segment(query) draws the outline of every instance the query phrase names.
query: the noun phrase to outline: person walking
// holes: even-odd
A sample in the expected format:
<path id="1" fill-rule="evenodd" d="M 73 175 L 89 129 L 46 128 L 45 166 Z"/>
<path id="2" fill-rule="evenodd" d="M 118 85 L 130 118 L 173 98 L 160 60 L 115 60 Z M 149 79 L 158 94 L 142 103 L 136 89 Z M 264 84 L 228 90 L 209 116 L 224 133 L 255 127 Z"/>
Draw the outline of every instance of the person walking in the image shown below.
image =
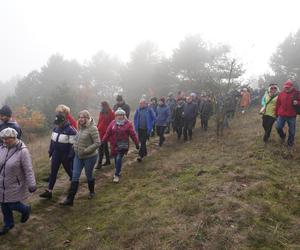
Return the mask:
<path id="1" fill-rule="evenodd" d="M 129 138 L 130 136 L 136 146 L 136 149 L 139 150 L 139 144 L 137 136 L 133 128 L 132 124 L 126 117 L 126 112 L 120 108 L 115 112 L 115 120 L 111 122 L 103 138 L 102 143 L 110 142 L 111 148 L 111 155 L 115 160 L 115 173 L 113 179 L 113 183 L 118 183 L 120 179 L 123 158 L 127 153 L 129 149 Z"/>
<path id="2" fill-rule="evenodd" d="M 207 131 L 208 125 L 208 121 L 210 117 L 212 114 L 212 110 L 213 108 L 212 103 L 208 96 L 204 96 L 201 101 L 200 106 L 199 104 L 199 109 L 201 124 L 201 128 L 205 130 L 203 131 Z"/>
<path id="3" fill-rule="evenodd" d="M 174 93 L 172 92 L 171 91 L 168 95 L 166 102 L 166 105 L 169 107 L 170 111 L 170 118 L 167 124 L 167 126 L 165 130 L 165 133 L 170 133 L 171 129 L 172 126 L 172 131 L 175 132 L 174 123 L 173 123 L 174 121 L 173 112 L 176 106 L 176 100 L 174 96 Z"/>
<path id="4" fill-rule="evenodd" d="M 154 112 L 156 117 L 157 115 L 157 108 L 158 104 L 157 97 L 152 97 L 150 101 L 151 102 L 149 106 Z M 153 128 L 151 133 L 151 137 L 154 137 L 155 135 L 156 129 L 156 125 L 154 120 Z"/>
<path id="5" fill-rule="evenodd" d="M 63 104 L 61 104 L 56 107 L 55 111 L 57 114 L 61 114 L 65 116 L 66 119 L 70 124 L 73 128 L 77 130 L 77 122 L 73 117 L 71 114 L 70 108 L 67 106 Z"/>
<path id="6" fill-rule="evenodd" d="M 242 114 L 246 113 L 245 112 L 248 108 L 249 107 L 251 98 L 250 99 L 250 94 L 247 88 L 244 88 L 242 92 L 241 93 L 240 107 L 241 109 Z"/>
<path id="7" fill-rule="evenodd" d="M 300 106 L 300 101 L 299 94 L 294 87 L 292 82 L 293 81 L 289 80 L 284 83 L 283 87 L 283 91 L 280 92 L 277 99 L 275 110 L 275 114 L 277 117 L 276 128 L 279 135 L 283 144 L 285 141 L 286 135 L 283 129 L 286 123 L 288 124 L 288 139 L 287 141 L 288 147 L 292 147 L 294 144 L 294 140 L 296 128 L 296 118 L 297 114 L 295 110 L 294 105 Z"/>
<path id="8" fill-rule="evenodd" d="M 126 118 L 129 119 L 130 117 L 130 107 L 124 100 L 122 95 L 117 95 L 116 99 L 116 103 L 113 108 L 114 113 L 115 112 L 120 108 L 125 111 L 126 115 Z"/>
<path id="9" fill-rule="evenodd" d="M 90 114 L 87 110 L 79 111 L 78 128 L 78 133 L 76 137 L 73 145 L 75 153 L 73 164 L 73 169 L 72 180 L 70 190 L 68 195 L 64 201 L 60 205 L 73 205 L 74 198 L 77 192 L 79 184 L 79 178 L 84 167 L 85 172 L 88 182 L 89 194 L 88 198 L 91 199 L 95 196 L 94 186 L 95 188 L 95 180 L 93 176 L 93 170 L 97 160 L 97 150 L 100 146 L 100 142 L 98 130 L 95 124 L 93 119 Z"/>
<path id="10" fill-rule="evenodd" d="M 109 102 L 104 101 L 102 102 L 101 103 L 101 109 L 99 115 L 98 123 L 97 126 L 100 137 L 100 140 L 102 140 L 110 123 L 114 120 L 115 116 L 114 112 L 111 109 L 108 103 Z M 102 166 L 106 166 L 111 164 L 110 160 L 109 147 L 107 141 L 106 143 L 102 143 L 100 147 L 99 148 L 99 154 L 98 163 L 96 167 L 96 168 L 101 170 Z M 106 159 L 105 160 L 104 164 L 102 164 L 104 154 Z"/>
<path id="11" fill-rule="evenodd" d="M 174 120 L 174 125 L 177 135 L 177 139 L 180 140 L 182 135 L 184 123 L 184 107 L 185 103 L 184 98 L 179 97 L 177 100 L 177 104 L 173 112 L 175 113 L 173 114 Z"/>
<path id="12" fill-rule="evenodd" d="M 165 98 L 163 97 L 161 97 L 159 101 L 157 109 L 156 126 L 157 134 L 159 137 L 159 143 L 158 145 L 160 148 L 163 144 L 165 140 L 164 134 L 165 132 L 166 127 L 167 127 L 170 120 L 171 114 L 170 109 L 168 105 L 166 105 Z"/>
<path id="13" fill-rule="evenodd" d="M 266 143 L 268 142 L 272 129 L 273 125 L 276 120 L 276 115 L 275 111 L 279 90 L 278 86 L 275 84 L 270 84 L 268 89 L 262 99 L 262 108 L 260 112 L 262 115 L 262 125 L 264 129 L 265 132 L 263 137 L 263 141 Z"/>
<path id="14" fill-rule="evenodd" d="M 134 123 L 135 131 L 137 132 L 139 141 L 140 143 L 139 156 L 137 159 L 137 161 L 141 162 L 146 155 L 147 157 L 147 148 L 146 143 L 150 136 L 155 122 L 156 116 L 154 112 L 147 103 L 145 99 L 141 99 L 139 105 L 139 106 L 135 112 L 134 117 Z"/>
<path id="15" fill-rule="evenodd" d="M 184 106 L 184 125 L 183 129 L 184 141 L 191 140 L 192 140 L 192 132 L 194 124 L 195 118 L 197 115 L 197 106 L 193 101 L 193 100 L 192 96 L 188 96 L 186 102 L 186 103 Z"/>
<path id="16" fill-rule="evenodd" d="M 73 126 L 71 126 L 70 122 L 66 120 L 66 117 L 62 114 L 57 114 L 54 123 L 56 125 L 52 132 L 50 144 L 49 149 L 49 157 L 51 160 L 51 170 L 48 187 L 45 192 L 39 195 L 41 198 L 52 199 L 52 193 L 54 186 L 56 182 L 58 171 L 61 164 L 62 164 L 70 180 L 72 179 L 72 174 L 74 154 L 73 145 L 77 132 Z"/>
<path id="17" fill-rule="evenodd" d="M 32 193 L 36 191 L 36 183 L 30 154 L 25 144 L 17 138 L 18 134 L 16 130 L 12 128 L 6 128 L 0 132 L 0 136 L 2 139 L 3 143 L 0 147 L 0 200 L 4 223 L 3 227 L 0 231 L 0 236 L 1 236 L 9 232 L 14 226 L 14 220 L 13 211 L 18 211 L 21 215 L 20 223 L 24 223 L 29 219 L 31 212 L 31 206 L 24 204 L 23 201 Z"/>

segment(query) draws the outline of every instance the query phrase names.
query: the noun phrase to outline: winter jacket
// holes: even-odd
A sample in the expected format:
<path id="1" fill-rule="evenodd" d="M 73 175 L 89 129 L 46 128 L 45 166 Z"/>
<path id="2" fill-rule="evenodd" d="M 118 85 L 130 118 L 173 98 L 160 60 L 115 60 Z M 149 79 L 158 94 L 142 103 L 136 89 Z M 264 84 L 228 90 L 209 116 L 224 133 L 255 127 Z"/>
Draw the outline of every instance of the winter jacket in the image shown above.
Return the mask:
<path id="1" fill-rule="evenodd" d="M 250 104 L 250 93 L 248 91 L 244 91 L 243 93 L 242 91 L 240 103 L 240 107 L 247 108 Z"/>
<path id="2" fill-rule="evenodd" d="M 66 116 L 67 122 L 68 120 L 70 124 L 73 128 L 77 129 L 77 121 L 70 115 L 72 114 L 67 114 Z"/>
<path id="3" fill-rule="evenodd" d="M 128 142 L 128 149 L 129 147 L 129 135 L 133 141 L 137 146 L 138 144 L 138 139 L 136 134 L 133 128 L 132 123 L 128 120 L 126 118 L 123 125 L 117 125 L 115 120 L 111 122 L 104 136 L 102 141 L 104 142 L 108 142 L 109 140 L 111 147 L 111 156 L 115 156 L 119 153 L 120 153 L 118 150 L 117 141 L 124 141 Z M 129 151 L 127 150 L 120 152 L 125 154 Z"/>
<path id="4" fill-rule="evenodd" d="M 167 126 L 167 123 L 170 121 L 171 115 L 169 106 L 165 105 L 161 105 L 163 106 L 158 105 L 157 110 L 156 125 L 159 126 Z"/>
<path id="5" fill-rule="evenodd" d="M 64 126 L 62 128 L 60 127 L 55 127 L 53 130 L 51 137 L 50 145 L 49 150 L 49 157 L 51 157 L 54 151 L 55 151 L 61 154 L 67 155 L 69 159 L 73 158 L 74 154 L 73 145 L 74 144 L 77 132 L 73 126 L 71 126 L 69 122 L 66 122 Z"/>
<path id="6" fill-rule="evenodd" d="M 86 159 L 94 156 L 97 155 L 97 150 L 100 146 L 100 142 L 98 130 L 92 118 L 87 122 L 86 126 L 80 126 L 78 123 L 78 129 L 79 129 L 75 139 L 74 145 L 74 149 L 75 153 L 79 158 L 80 159 Z"/>
<path id="7" fill-rule="evenodd" d="M 101 112 L 99 113 L 99 117 L 97 126 L 99 133 L 101 141 L 102 140 L 110 123 L 114 120 L 115 116 L 113 111 L 110 109 L 109 108 L 108 112 Z"/>
<path id="8" fill-rule="evenodd" d="M 32 163 L 29 151 L 25 145 L 22 141 L 18 140 L 16 145 L 11 148 L 7 148 L 6 146 L 2 145 L 0 147 L 0 203 L 15 202 L 22 201 L 26 199 L 29 195 L 28 189 L 36 186 L 36 182 L 33 170 Z M 5 159 L 8 159 L 5 164 L 4 165 Z"/>
<path id="9" fill-rule="evenodd" d="M 262 103 L 264 108 L 265 106 L 265 111 L 264 115 L 274 117 L 275 119 L 276 115 L 276 105 L 278 96 L 277 95 L 271 99 L 271 97 L 268 92 L 266 92 L 262 99 Z"/>
<path id="10" fill-rule="evenodd" d="M 157 117 L 157 109 L 158 105 L 156 104 L 150 104 L 149 106 L 154 112 Z"/>
<path id="11" fill-rule="evenodd" d="M 296 117 L 296 112 L 293 106 L 293 99 L 296 94 L 297 96 L 297 92 L 294 88 L 292 91 L 288 93 L 284 91 L 280 92 L 277 99 L 275 111 L 276 116 L 292 117 Z M 299 100 L 300 95 L 298 95 L 298 103 L 300 103 L 300 98 Z"/>
<path id="12" fill-rule="evenodd" d="M 207 101 L 202 100 L 204 101 L 201 101 L 201 103 L 199 107 L 199 112 L 201 117 L 209 118 L 212 114 L 212 110 L 213 108 L 212 104 L 210 100 L 205 100 Z"/>
<path id="13" fill-rule="evenodd" d="M 126 117 L 129 118 L 130 114 L 130 106 L 124 102 L 122 105 L 115 104 L 113 108 L 114 113 L 116 111 L 117 111 L 118 108 L 120 108 L 126 112 Z"/>
<path id="14" fill-rule="evenodd" d="M 7 122 L 0 122 L 0 131 L 1 131 L 7 128 L 11 128 L 15 129 L 18 133 L 18 134 L 17 138 L 20 139 L 22 135 L 22 131 L 20 127 L 16 121 L 11 120 Z M 0 137 L 0 141 L 2 144 L 2 140 Z"/>
<path id="15" fill-rule="evenodd" d="M 194 121 L 196 119 L 197 113 L 197 105 L 195 103 L 191 102 L 192 103 L 186 103 L 184 106 L 184 121 Z"/>
<path id="16" fill-rule="evenodd" d="M 184 104 L 182 105 L 177 105 L 174 110 L 173 112 L 174 122 L 174 127 L 177 128 L 183 127 L 184 123 Z"/>
<path id="17" fill-rule="evenodd" d="M 146 125 L 147 133 L 150 137 L 151 131 L 152 133 L 153 126 L 155 122 L 156 116 L 154 112 L 151 108 L 147 107 L 146 107 L 144 111 L 146 113 L 144 113 L 146 117 Z M 140 127 L 140 116 L 142 112 L 142 109 L 139 107 L 138 107 L 134 115 L 134 123 L 135 131 L 139 131 L 138 130 Z"/>
<path id="18" fill-rule="evenodd" d="M 166 105 L 169 106 L 171 114 L 170 120 L 171 119 L 173 122 L 173 118 L 172 115 L 177 103 L 175 99 L 176 98 L 168 98 L 166 101 Z"/>

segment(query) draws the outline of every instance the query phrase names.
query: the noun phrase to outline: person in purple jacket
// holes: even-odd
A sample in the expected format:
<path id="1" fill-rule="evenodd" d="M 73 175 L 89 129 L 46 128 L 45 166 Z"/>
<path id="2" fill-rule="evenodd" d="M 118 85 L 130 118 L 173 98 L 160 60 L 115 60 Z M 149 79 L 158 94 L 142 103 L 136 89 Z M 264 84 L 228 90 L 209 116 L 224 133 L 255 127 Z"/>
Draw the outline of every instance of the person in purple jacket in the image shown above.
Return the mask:
<path id="1" fill-rule="evenodd" d="M 3 227 L 0 231 L 0 236 L 5 234 L 14 227 L 14 222 L 13 211 L 18 211 L 21 215 L 20 223 L 24 223 L 29 219 L 31 211 L 31 207 L 22 203 L 28 196 L 28 195 L 36 190 L 36 183 L 30 154 L 27 147 L 21 140 L 17 139 L 18 134 L 16 130 L 12 128 L 6 128 L 0 132 L 0 136 L 3 142 L 0 146 L 0 200 L 4 223 Z"/>

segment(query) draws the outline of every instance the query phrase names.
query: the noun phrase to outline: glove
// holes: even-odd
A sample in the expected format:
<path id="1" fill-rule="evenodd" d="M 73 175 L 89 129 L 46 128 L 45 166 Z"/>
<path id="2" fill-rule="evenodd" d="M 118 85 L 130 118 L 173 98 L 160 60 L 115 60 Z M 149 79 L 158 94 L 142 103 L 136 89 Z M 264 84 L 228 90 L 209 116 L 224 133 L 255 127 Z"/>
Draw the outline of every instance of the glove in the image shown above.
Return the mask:
<path id="1" fill-rule="evenodd" d="M 140 148 L 139 144 L 136 144 L 136 149 L 139 150 Z"/>
<path id="2" fill-rule="evenodd" d="M 31 187 L 28 188 L 28 189 L 30 193 L 34 193 L 36 191 L 37 187 L 35 186 Z"/>

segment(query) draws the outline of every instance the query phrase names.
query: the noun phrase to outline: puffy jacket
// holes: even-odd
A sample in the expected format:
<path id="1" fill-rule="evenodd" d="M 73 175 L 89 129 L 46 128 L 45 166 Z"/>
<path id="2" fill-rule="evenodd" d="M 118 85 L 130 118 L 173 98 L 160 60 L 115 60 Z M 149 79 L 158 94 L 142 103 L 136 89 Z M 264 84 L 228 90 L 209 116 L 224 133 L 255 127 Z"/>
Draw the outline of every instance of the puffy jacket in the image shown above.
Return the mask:
<path id="1" fill-rule="evenodd" d="M 99 114 L 99 118 L 97 126 L 99 132 L 100 138 L 101 139 L 103 138 L 110 123 L 114 120 L 115 116 L 111 109 L 109 109 L 107 113 L 101 112 Z"/>
<path id="2" fill-rule="evenodd" d="M 207 117 L 208 118 L 212 115 L 212 111 L 213 107 L 211 102 L 212 101 L 208 100 L 203 101 L 205 100 L 201 101 L 199 108 L 200 115 L 203 117 Z"/>
<path id="3" fill-rule="evenodd" d="M 146 122 L 147 126 L 147 134 L 149 135 L 151 134 L 156 117 L 154 111 L 149 107 L 145 107 Z M 134 115 L 134 123 L 135 131 L 138 131 L 139 127 L 139 118 L 141 110 L 140 106 L 136 111 Z"/>
<path id="4" fill-rule="evenodd" d="M 74 145 L 74 149 L 75 153 L 79 158 L 80 159 L 86 159 L 91 157 L 97 155 L 97 149 L 99 148 L 100 144 L 100 140 L 98 130 L 94 123 L 93 119 L 90 119 L 85 126 L 82 126 L 78 125 L 79 129 L 75 139 Z"/>
<path id="5" fill-rule="evenodd" d="M 157 110 L 156 125 L 159 126 L 167 126 L 167 124 L 170 120 L 171 118 L 171 114 L 169 106 L 165 105 L 161 105 L 163 106 L 158 105 Z"/>
<path id="6" fill-rule="evenodd" d="M 64 126 L 62 127 L 55 127 L 53 130 L 51 137 L 50 145 L 49 150 L 49 157 L 51 157 L 54 151 L 56 151 L 63 154 L 68 155 L 69 158 L 72 158 L 74 154 L 73 152 L 74 152 L 72 147 L 75 141 L 76 136 L 77 132 L 73 126 L 71 126 L 69 122 L 66 122 Z"/>
<path id="7" fill-rule="evenodd" d="M 292 117 L 296 117 L 296 112 L 293 106 L 293 99 L 296 94 L 297 96 L 297 92 L 294 88 L 292 91 L 288 93 L 284 91 L 280 92 L 277 99 L 275 111 L 276 116 Z M 300 103 L 299 94 L 298 96 L 298 103 Z"/>
<path id="8" fill-rule="evenodd" d="M 25 145 L 22 141 L 18 141 L 16 145 L 12 148 L 8 148 L 2 144 L 0 147 L 0 203 L 11 202 L 16 202 L 25 200 L 29 195 L 28 189 L 36 186 L 36 182 L 33 170 L 32 163 L 29 151 Z M 8 159 L 5 164 L 4 165 L 5 159 Z"/>
<path id="9" fill-rule="evenodd" d="M 111 156 L 116 156 L 119 152 L 118 153 L 117 141 L 127 141 L 129 146 L 129 135 L 133 141 L 137 146 L 138 142 L 138 139 L 136 134 L 130 121 L 126 119 L 123 125 L 117 125 L 115 120 L 111 122 L 104 136 L 102 141 L 104 142 L 108 142 L 109 140 L 111 147 Z M 122 152 L 120 152 L 125 154 L 129 151 L 128 150 Z"/>

